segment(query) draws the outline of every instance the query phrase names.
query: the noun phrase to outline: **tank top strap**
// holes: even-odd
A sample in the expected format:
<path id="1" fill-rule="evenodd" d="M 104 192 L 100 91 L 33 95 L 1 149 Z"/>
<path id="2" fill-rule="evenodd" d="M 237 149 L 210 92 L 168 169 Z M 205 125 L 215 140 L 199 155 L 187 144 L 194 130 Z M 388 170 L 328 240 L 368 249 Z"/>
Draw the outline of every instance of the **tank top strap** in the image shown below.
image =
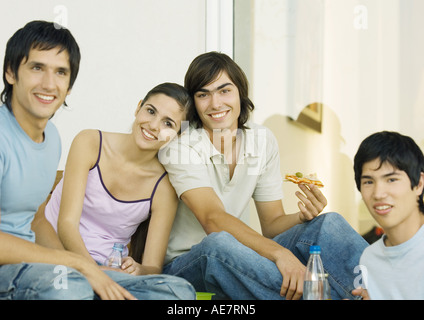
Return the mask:
<path id="1" fill-rule="evenodd" d="M 155 185 L 150 198 L 150 206 L 149 213 L 151 213 L 151 208 L 154 195 L 158 186 L 158 185 L 163 178 L 167 175 L 167 174 L 166 170 L 159 178 Z"/>
<path id="2" fill-rule="evenodd" d="M 100 141 L 99 145 L 98 156 L 97 160 L 95 164 L 90 170 L 98 166 L 100 160 L 102 145 L 102 134 L 101 130 L 98 130 L 99 134 Z"/>

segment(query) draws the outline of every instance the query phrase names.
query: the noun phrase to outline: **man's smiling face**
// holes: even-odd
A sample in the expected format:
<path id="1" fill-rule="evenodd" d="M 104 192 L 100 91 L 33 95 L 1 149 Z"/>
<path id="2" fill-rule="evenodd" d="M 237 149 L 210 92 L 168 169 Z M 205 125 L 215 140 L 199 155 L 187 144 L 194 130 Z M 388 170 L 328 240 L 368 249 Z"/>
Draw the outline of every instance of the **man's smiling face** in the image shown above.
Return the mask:
<path id="1" fill-rule="evenodd" d="M 28 118 L 33 119 L 45 120 L 50 118 L 64 102 L 66 97 L 70 92 L 69 88 L 70 82 L 70 69 L 69 56 L 66 50 L 60 52 L 59 48 L 54 48 L 50 50 L 43 50 L 31 49 L 27 59 L 22 61 L 17 73 L 17 78 L 10 70 L 6 74 L 6 79 L 13 87 L 12 98 L 11 103 L 14 114 L 18 113 Z"/>
<path id="2" fill-rule="evenodd" d="M 238 119 L 240 115 L 240 97 L 238 88 L 229 77 L 226 72 L 222 72 L 214 81 L 203 87 L 194 94 L 194 100 L 196 107 L 196 109 L 203 124 L 203 127 L 212 137 L 214 129 L 228 129 L 232 131 L 236 130 L 238 127 Z"/>

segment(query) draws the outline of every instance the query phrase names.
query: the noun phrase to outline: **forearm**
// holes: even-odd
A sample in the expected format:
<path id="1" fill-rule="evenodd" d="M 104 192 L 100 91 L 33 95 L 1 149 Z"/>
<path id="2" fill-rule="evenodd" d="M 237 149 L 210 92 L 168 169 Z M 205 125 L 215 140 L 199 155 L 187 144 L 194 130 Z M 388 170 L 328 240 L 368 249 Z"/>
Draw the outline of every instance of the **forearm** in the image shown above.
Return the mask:
<path id="1" fill-rule="evenodd" d="M 74 230 L 75 228 L 68 225 L 59 223 L 58 226 L 58 234 L 61 241 L 65 249 L 69 251 L 82 256 L 91 261 L 95 263 L 94 259 L 92 258 L 87 249 L 79 231 L 80 230 Z"/>
<path id="2" fill-rule="evenodd" d="M 273 238 L 278 235 L 288 230 L 294 226 L 298 224 L 303 223 L 300 218 L 300 214 L 298 211 L 297 213 L 289 214 L 285 214 L 278 217 L 270 223 L 267 223 L 266 228 L 265 225 L 262 229 L 262 231 L 265 237 L 269 238 Z"/>
<path id="3" fill-rule="evenodd" d="M 214 232 L 226 231 L 232 235 L 241 243 L 255 251 L 266 258 L 274 262 L 277 260 L 286 249 L 277 243 L 263 236 L 248 226 L 239 219 L 227 213 L 221 213 L 219 216 L 211 217 L 208 222 L 203 226 L 207 234 Z"/>
<path id="4" fill-rule="evenodd" d="M 45 211 L 44 213 L 45 207 L 47 202 L 44 202 L 39 208 L 36 214 L 32 223 L 31 228 L 34 232 L 36 237 L 36 243 L 42 246 L 54 249 L 58 249 L 65 250 L 56 232 L 52 226 L 45 217 Z"/>
<path id="5" fill-rule="evenodd" d="M 43 263 L 55 265 L 63 265 L 75 269 L 85 276 L 95 292 L 99 295 L 101 299 L 110 299 L 114 300 L 121 299 L 135 299 L 132 295 L 109 278 L 105 273 L 101 271 L 99 267 L 82 256 L 65 250 L 61 250 L 46 248 L 39 245 L 19 238 L 11 235 L 0 232 L 0 265 L 7 264 L 16 264 L 24 262 L 29 263 Z"/>
<path id="6" fill-rule="evenodd" d="M 0 265 L 9 264 L 16 264 L 24 262 L 29 263 L 43 263 L 61 265 L 65 265 L 76 269 L 80 271 L 84 271 L 84 266 L 87 262 L 84 258 L 72 253 L 62 250 L 46 248 L 42 246 L 6 233 L 0 232 Z"/>
<path id="7" fill-rule="evenodd" d="M 162 271 L 161 267 L 153 266 L 140 265 L 140 266 L 138 269 L 138 275 L 143 275 L 156 274 L 160 274 Z"/>

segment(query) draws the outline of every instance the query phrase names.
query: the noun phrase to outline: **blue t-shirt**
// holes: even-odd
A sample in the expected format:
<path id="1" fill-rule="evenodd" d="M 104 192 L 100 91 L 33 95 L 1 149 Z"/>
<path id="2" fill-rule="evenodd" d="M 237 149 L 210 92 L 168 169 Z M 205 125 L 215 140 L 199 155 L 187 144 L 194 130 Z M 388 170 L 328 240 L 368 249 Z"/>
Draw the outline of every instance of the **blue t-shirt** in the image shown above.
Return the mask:
<path id="1" fill-rule="evenodd" d="M 31 223 L 38 208 L 45 200 L 52 188 L 61 154 L 61 143 L 59 134 L 53 123 L 48 121 L 44 134 L 44 141 L 40 143 L 33 142 L 20 126 L 11 112 L 4 104 L 0 109 L 0 231 L 34 242 L 36 237 L 31 229 Z"/>
<path id="2" fill-rule="evenodd" d="M 424 299 L 424 252 L 423 248 L 424 238 L 424 227 L 423 225 L 412 238 L 402 244 L 395 246 L 386 246 L 384 242 L 385 236 L 365 249 L 360 260 L 360 264 L 366 268 L 363 275 L 365 281 L 364 285 L 367 289 L 371 299 L 378 300 L 420 300 Z"/>

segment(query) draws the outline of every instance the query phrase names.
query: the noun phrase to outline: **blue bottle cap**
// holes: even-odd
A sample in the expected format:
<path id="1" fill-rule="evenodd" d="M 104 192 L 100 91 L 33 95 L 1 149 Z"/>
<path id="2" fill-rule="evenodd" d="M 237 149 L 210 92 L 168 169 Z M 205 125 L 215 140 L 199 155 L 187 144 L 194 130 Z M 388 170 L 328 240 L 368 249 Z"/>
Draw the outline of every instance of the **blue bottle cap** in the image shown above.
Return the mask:
<path id="1" fill-rule="evenodd" d="M 123 249 L 124 245 L 120 243 L 114 243 L 114 244 L 113 248 L 118 250 L 119 251 L 123 251 Z"/>
<path id="2" fill-rule="evenodd" d="M 321 249 L 319 245 L 312 245 L 314 246 L 310 246 L 310 248 L 309 253 L 312 254 L 319 254 L 321 253 Z"/>

